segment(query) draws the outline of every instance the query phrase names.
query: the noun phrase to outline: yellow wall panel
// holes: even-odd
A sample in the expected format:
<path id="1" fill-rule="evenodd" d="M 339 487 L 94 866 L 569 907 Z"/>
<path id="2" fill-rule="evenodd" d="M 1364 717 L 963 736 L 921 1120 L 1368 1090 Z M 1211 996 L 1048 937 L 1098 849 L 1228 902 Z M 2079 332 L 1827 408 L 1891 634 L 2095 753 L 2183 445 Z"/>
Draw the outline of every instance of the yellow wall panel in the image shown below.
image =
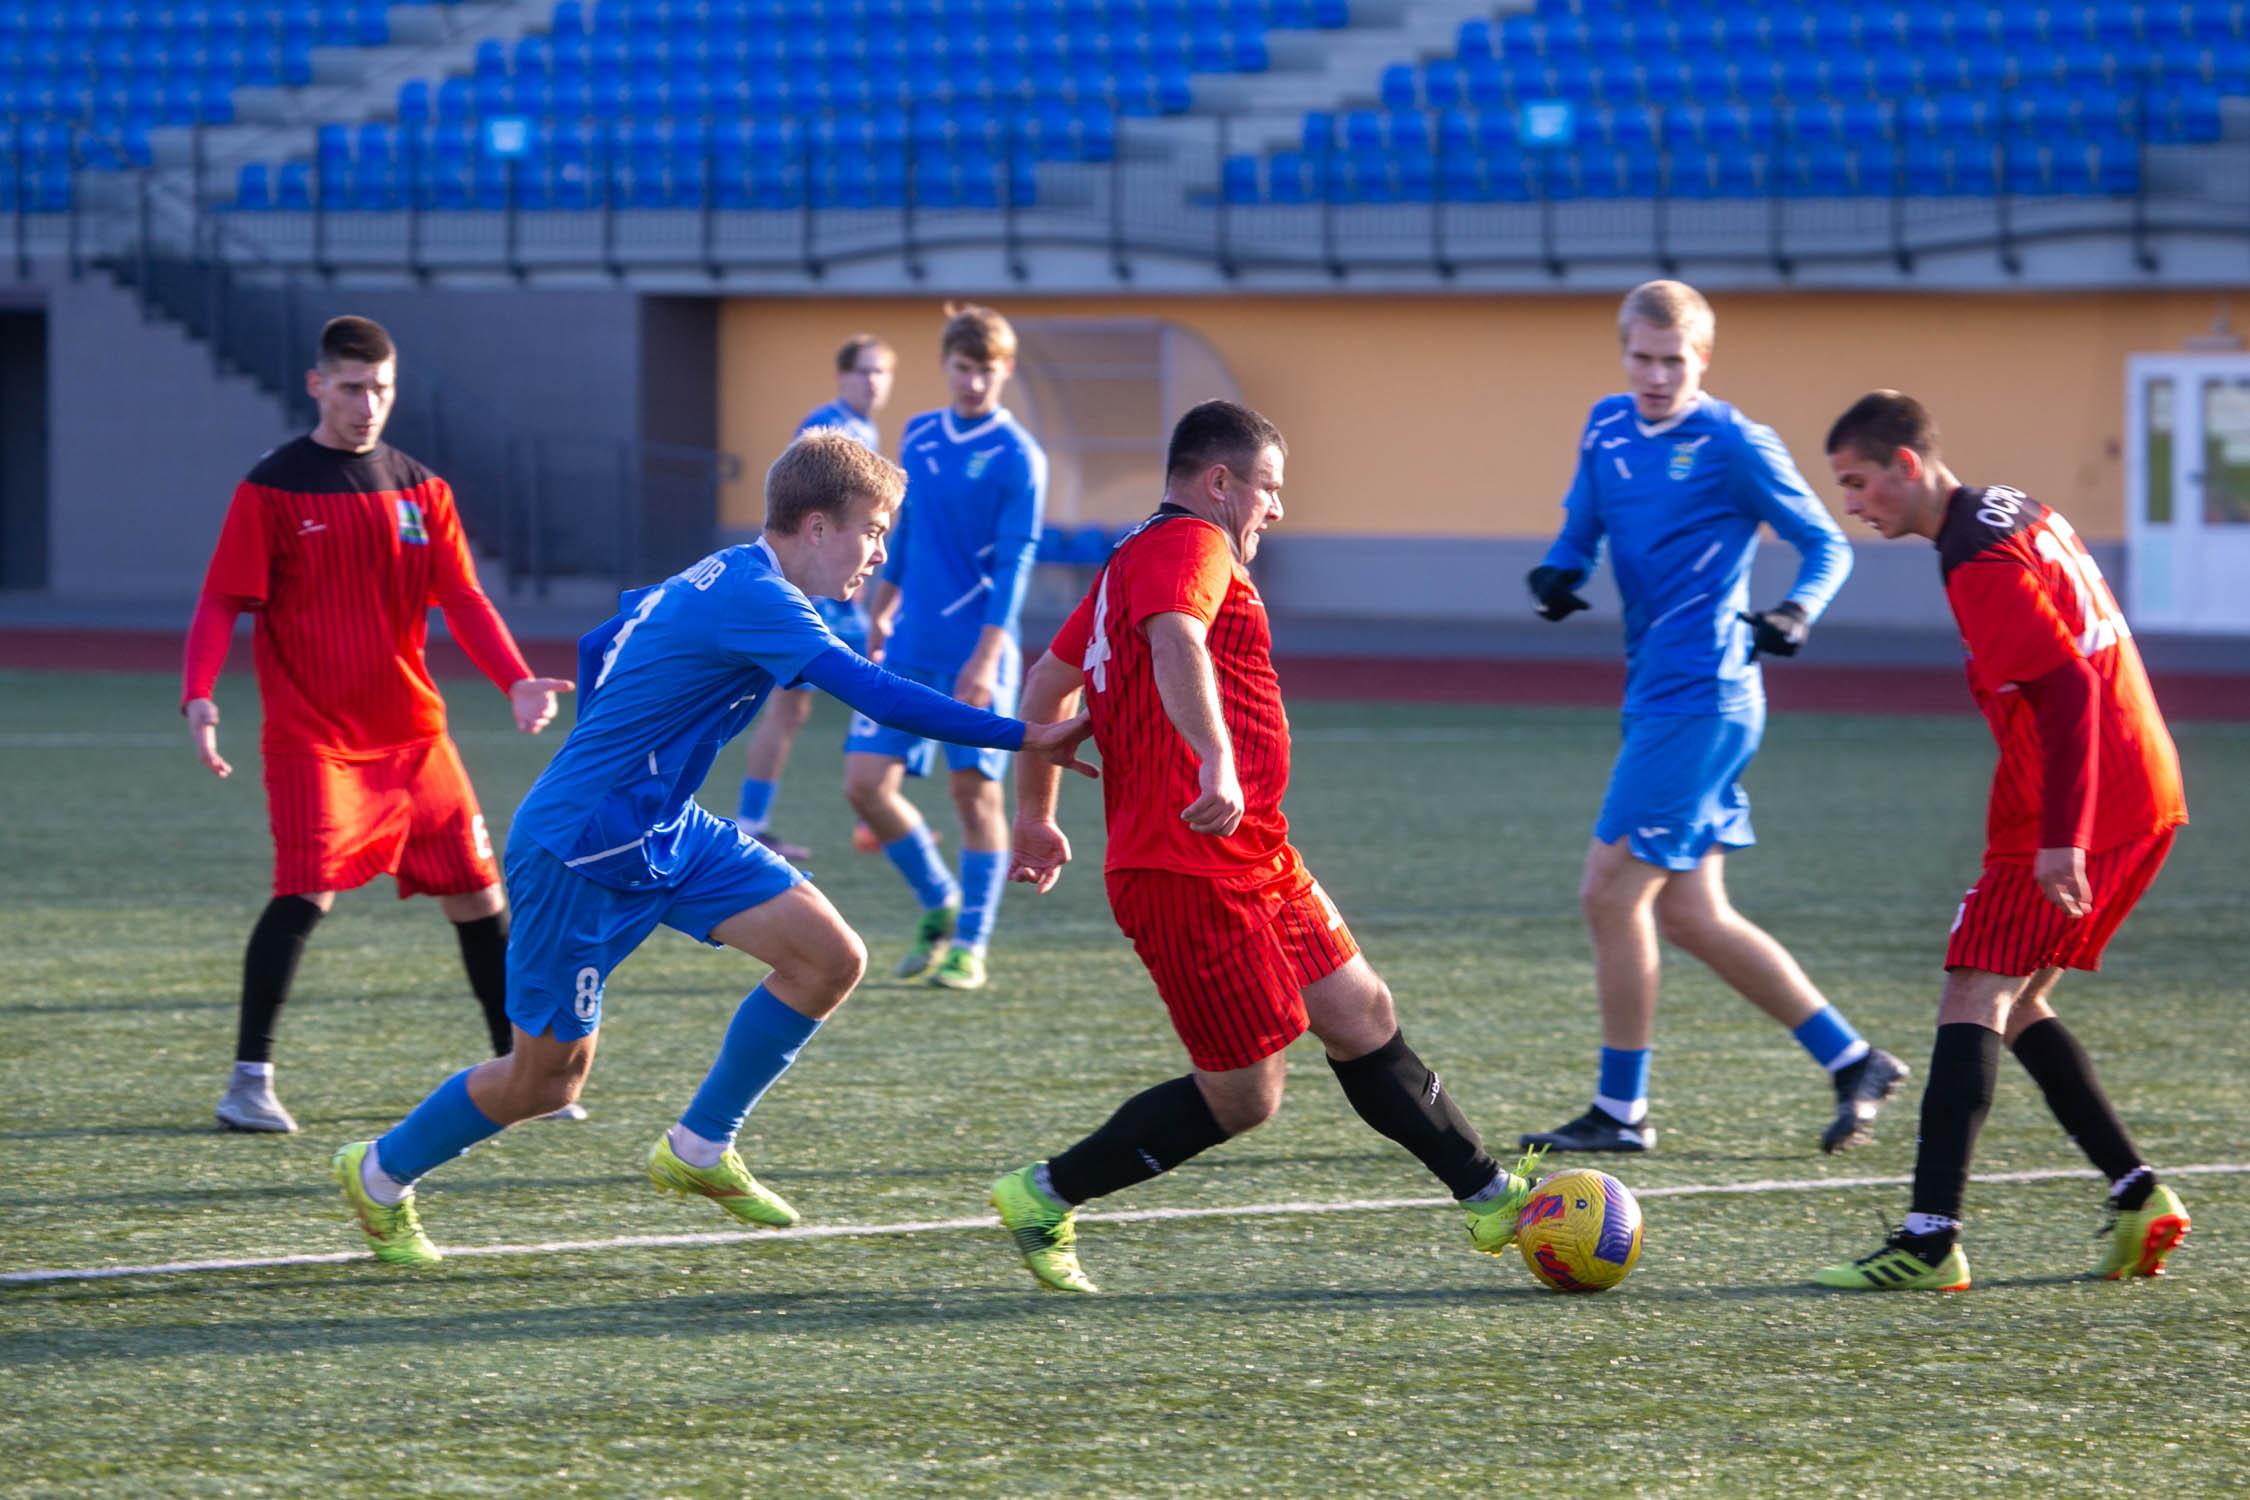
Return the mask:
<path id="1" fill-rule="evenodd" d="M 1460 297 L 995 298 L 1014 317 L 1165 317 L 1200 333 L 1228 362 L 1247 400 L 1273 418 L 1292 443 L 1286 496 L 1292 532 L 1537 536 L 1553 529 L 1586 407 L 1620 386 L 1611 297 Z M 1817 490 L 1834 502 L 1819 444 L 1832 417 L 1864 390 L 1891 385 L 1923 398 L 1941 421 L 1952 465 L 1969 481 L 2011 483 L 2060 508 L 2090 537 L 2122 536 L 2123 365 L 2128 353 L 2172 349 L 2212 324 L 2214 300 L 2204 293 L 1936 294 L 1886 293 L 1720 293 L 1717 355 L 1708 388 L 1778 429 Z M 939 298 L 733 299 L 721 322 L 721 444 L 745 458 L 745 476 L 724 499 L 723 524 L 757 525 L 761 473 L 806 411 L 832 397 L 832 350 L 862 329 L 886 337 L 901 353 L 898 387 L 882 421 L 891 448 L 906 417 L 944 402 L 936 350 Z"/>

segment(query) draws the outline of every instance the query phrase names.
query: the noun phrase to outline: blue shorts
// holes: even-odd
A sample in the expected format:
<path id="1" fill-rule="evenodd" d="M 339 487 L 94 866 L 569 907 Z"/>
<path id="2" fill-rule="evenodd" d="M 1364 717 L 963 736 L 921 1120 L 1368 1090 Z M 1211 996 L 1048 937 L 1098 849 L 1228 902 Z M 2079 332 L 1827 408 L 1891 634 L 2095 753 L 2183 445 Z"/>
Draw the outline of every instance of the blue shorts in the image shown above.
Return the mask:
<path id="1" fill-rule="evenodd" d="M 880 723 L 854 712 L 844 747 L 847 753 L 864 753 L 901 758 L 908 774 L 919 778 L 929 775 L 940 743 Z M 941 744 L 949 771 L 976 770 L 989 780 L 1004 781 L 1011 751 Z M 1008 717 L 1014 714 L 1020 690 L 1021 650 L 1011 642 L 1002 653 L 991 712 Z M 888 671 L 951 697 L 958 674 L 958 667 L 941 670 L 887 665 Z"/>
<path id="2" fill-rule="evenodd" d="M 1720 715 L 1626 715 L 1623 722 L 1623 741 L 1594 831 L 1595 840 L 1608 844 L 1629 836 L 1632 855 L 1646 863 L 1673 870 L 1694 869 L 1714 846 L 1743 848 L 1756 842 L 1749 818 L 1749 799 L 1737 780 L 1761 743 L 1765 712 L 1762 704 L 1749 709 Z"/>
<path id="3" fill-rule="evenodd" d="M 865 656 L 868 645 L 866 620 L 855 603 L 826 597 L 814 597 L 811 602 L 827 627 L 844 645 Z"/>
<path id="4" fill-rule="evenodd" d="M 685 858 L 671 883 L 631 891 L 619 890 L 585 878 L 530 838 L 511 839 L 506 856 L 506 882 L 512 913 L 506 963 L 508 1018 L 527 1033 L 569 1041 L 589 1036 L 598 1027 L 606 977 L 662 923 L 706 943 L 712 928 L 738 913 L 777 897 L 807 878 L 761 843 L 742 835 L 731 820 L 720 818 L 693 807 L 679 846 Z"/>

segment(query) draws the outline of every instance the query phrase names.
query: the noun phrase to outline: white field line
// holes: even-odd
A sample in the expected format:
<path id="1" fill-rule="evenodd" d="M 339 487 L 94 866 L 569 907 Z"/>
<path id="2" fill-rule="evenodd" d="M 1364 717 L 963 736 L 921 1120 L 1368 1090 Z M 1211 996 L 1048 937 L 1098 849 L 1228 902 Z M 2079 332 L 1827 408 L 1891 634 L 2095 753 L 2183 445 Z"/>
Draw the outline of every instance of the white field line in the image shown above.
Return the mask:
<path id="1" fill-rule="evenodd" d="M 445 1248 L 446 1257 L 503 1256 L 938 1233 L 997 1228 L 997 1218 L 983 1217 L 894 1223 L 803 1226 L 777 1230 L 624 1236 L 592 1240 L 567 1240 Z M 1083 1214 L 1082 1221 L 1117 1223 L 1372 1212 L 1454 1206 L 1450 1198 L 1417 1197 L 1356 1200 L 1331 1203 L 1288 1201 L 1220 1207 L 1168 1208 Z M 0 1273 L 0 1283 L 29 1283 L 175 1275 L 199 1272 L 351 1263 L 371 1259 L 367 1251 L 352 1251 L 125 1266 L 33 1269 Z M 1656 1198 L 1823 1191 L 1912 1185 L 1909 1175 L 1819 1179 L 1766 1179 L 1739 1183 L 1678 1185 L 1635 1190 L 1636 1198 Z M 2043 1169 L 1973 1176 L 1973 1181 L 1989 1184 L 2028 1183 L 2096 1177 L 2085 1169 Z M 2164 1177 L 2250 1174 L 2250 1163 L 2212 1163 L 2162 1168 Z"/>

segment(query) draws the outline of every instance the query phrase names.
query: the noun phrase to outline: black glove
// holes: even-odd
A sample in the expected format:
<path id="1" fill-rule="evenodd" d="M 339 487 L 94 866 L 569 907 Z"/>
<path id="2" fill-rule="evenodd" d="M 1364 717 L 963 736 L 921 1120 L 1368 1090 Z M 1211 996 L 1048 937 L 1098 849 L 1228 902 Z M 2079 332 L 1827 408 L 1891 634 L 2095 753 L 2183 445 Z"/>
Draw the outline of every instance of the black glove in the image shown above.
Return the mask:
<path id="1" fill-rule="evenodd" d="M 1527 585 L 1535 600 L 1534 612 L 1546 620 L 1559 622 L 1572 613 L 1590 608 L 1589 602 L 1572 591 L 1584 580 L 1586 575 L 1583 569 L 1562 569 L 1551 566 L 1540 566 L 1531 570 L 1527 577 Z"/>
<path id="2" fill-rule="evenodd" d="M 1753 661 L 1760 652 L 1779 657 L 1793 657 L 1807 639 L 1810 627 L 1806 610 L 1794 600 L 1783 602 L 1767 612 L 1738 612 L 1738 618 L 1752 627 L 1753 641 L 1749 659 Z"/>

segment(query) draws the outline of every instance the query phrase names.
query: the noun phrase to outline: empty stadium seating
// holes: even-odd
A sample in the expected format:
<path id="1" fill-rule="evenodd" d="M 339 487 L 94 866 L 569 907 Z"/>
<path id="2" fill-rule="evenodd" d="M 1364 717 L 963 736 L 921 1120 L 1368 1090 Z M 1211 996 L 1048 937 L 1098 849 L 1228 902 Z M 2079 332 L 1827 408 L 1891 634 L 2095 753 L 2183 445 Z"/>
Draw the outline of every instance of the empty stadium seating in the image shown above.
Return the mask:
<path id="1" fill-rule="evenodd" d="M 2241 0 L 1994 5 L 1931 3 L 1816 8 L 1741 0 L 1659 6 L 1612 0 L 1543 0 L 1535 13 L 1461 25 L 1454 57 L 1386 70 L 1380 110 L 1308 114 L 1298 149 L 1228 161 L 1224 189 L 1233 202 L 1465 202 L 1645 196 L 1736 197 L 1777 195 L 2127 193 L 2138 184 L 2138 142 L 2195 143 L 2219 138 L 2221 97 L 2250 93 L 2250 8 Z M 1528 104 L 1568 104 L 1563 140 L 1521 140 L 1518 125 Z"/>

